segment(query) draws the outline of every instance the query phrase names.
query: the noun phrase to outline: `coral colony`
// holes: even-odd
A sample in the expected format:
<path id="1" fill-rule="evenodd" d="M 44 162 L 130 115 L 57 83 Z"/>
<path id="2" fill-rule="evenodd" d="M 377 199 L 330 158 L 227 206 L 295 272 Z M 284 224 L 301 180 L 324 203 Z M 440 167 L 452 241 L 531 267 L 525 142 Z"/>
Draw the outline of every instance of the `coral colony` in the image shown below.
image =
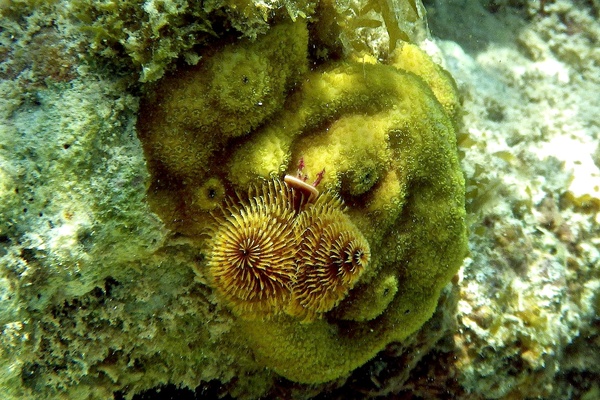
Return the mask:
<path id="1" fill-rule="evenodd" d="M 201 285 L 209 285 L 222 309 L 232 311 L 240 334 L 238 346 L 247 346 L 255 353 L 259 363 L 294 381 L 314 383 L 336 379 L 364 363 L 391 342 L 401 340 L 419 328 L 433 314 L 440 291 L 458 268 L 466 252 L 464 180 L 458 163 L 454 125 L 459 104 L 453 79 L 416 46 L 402 42 L 384 65 L 373 60 L 330 61 L 308 72 L 308 33 L 305 19 L 292 22 L 280 23 L 255 41 L 242 41 L 217 49 L 195 66 L 181 69 L 150 86 L 141 104 L 138 126 L 153 178 L 148 201 L 170 228 L 195 242 L 204 261 L 193 265 Z M 343 322 L 353 334 L 350 338 L 336 328 Z"/>

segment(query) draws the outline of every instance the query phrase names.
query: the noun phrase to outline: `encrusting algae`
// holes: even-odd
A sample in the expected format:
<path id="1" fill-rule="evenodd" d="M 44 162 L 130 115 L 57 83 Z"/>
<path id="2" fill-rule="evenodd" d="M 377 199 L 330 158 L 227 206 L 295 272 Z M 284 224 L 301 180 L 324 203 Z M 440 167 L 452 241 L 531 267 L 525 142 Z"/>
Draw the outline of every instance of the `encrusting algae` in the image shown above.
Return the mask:
<path id="1" fill-rule="evenodd" d="M 384 64 L 371 58 L 322 62 L 309 71 L 309 36 L 305 20 L 299 18 L 294 22 L 281 22 L 254 42 L 243 40 L 213 51 L 197 65 L 177 72 L 150 86 L 141 106 L 138 128 L 154 179 L 148 194 L 152 207 L 172 230 L 193 240 L 202 255 L 194 268 L 200 284 L 211 286 L 221 310 L 230 310 L 236 320 L 231 334 L 240 351 L 250 349 L 259 368 L 267 368 L 295 382 L 318 383 L 340 378 L 363 364 L 393 341 L 401 341 L 421 327 L 433 315 L 440 292 L 457 270 L 466 252 L 464 181 L 458 161 L 454 126 L 458 108 L 456 89 L 450 76 L 415 45 L 400 42 Z M 281 177 L 303 163 L 308 162 L 301 174 L 319 178 L 323 194 L 314 196 L 295 179 Z M 243 199 L 235 193 L 249 193 Z"/>

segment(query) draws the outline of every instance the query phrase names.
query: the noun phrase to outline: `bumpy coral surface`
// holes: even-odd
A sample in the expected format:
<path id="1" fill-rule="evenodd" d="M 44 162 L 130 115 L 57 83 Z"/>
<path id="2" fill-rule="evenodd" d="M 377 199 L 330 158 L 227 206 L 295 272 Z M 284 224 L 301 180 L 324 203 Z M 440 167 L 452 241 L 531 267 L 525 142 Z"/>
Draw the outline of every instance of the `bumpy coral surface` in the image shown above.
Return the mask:
<path id="1" fill-rule="evenodd" d="M 408 44 L 400 45 L 387 65 L 370 61 L 328 61 L 307 73 L 308 47 L 305 20 L 281 24 L 253 43 L 241 42 L 216 51 L 196 67 L 178 72 L 158 83 L 141 105 L 139 128 L 155 181 L 149 193 L 152 205 L 171 228 L 195 240 L 207 254 L 209 269 L 200 261 L 197 269 L 200 281 L 216 284 L 224 307 L 232 306 L 238 317 L 237 329 L 260 363 L 293 381 L 311 383 L 323 382 L 343 376 L 370 359 L 390 342 L 401 340 L 419 328 L 433 313 L 440 291 L 461 264 L 466 245 L 463 177 L 458 164 L 453 121 L 457 105 L 454 82 L 417 47 Z M 310 295 L 296 296 L 294 315 L 305 316 L 302 306 L 327 315 L 305 324 L 295 316 L 279 313 L 270 318 L 245 318 L 239 313 L 269 310 L 283 302 L 287 277 L 271 288 L 272 298 L 239 296 L 246 284 L 223 288 L 228 282 L 235 285 L 235 265 L 217 273 L 214 267 L 224 260 L 218 252 L 222 244 L 201 239 L 211 222 L 213 206 L 205 207 L 194 198 L 213 198 L 216 204 L 236 192 L 242 193 L 266 179 L 294 169 L 301 159 L 306 160 L 306 174 L 314 178 L 324 169 L 322 186 L 340 195 L 348 207 L 347 216 L 370 247 L 371 264 L 353 280 L 348 296 L 312 289 Z M 330 232 L 317 226 L 334 223 L 334 217 L 307 228 L 299 246 L 308 259 Z M 252 207 L 227 210 L 240 229 L 263 222 L 253 220 Z M 310 268 L 319 268 L 316 258 L 295 278 L 309 280 L 307 290 L 318 283 Z M 262 210 L 271 194 L 253 201 Z M 315 215 L 302 219 L 309 225 L 323 216 Z M 292 228 L 278 219 L 282 230 Z"/>
<path id="2" fill-rule="evenodd" d="M 452 82 L 418 50 L 401 57 L 409 42 L 424 32 L 423 7 L 416 1 L 257 2 L 127 1 L 23 1 L 0 2 L 0 104 L 0 392 L 4 398 L 130 398 L 148 388 L 169 384 L 243 398 L 257 398 L 279 390 L 282 375 L 298 382 L 320 382 L 346 376 L 392 341 L 402 340 L 431 316 L 441 288 L 457 268 L 464 253 L 464 221 L 462 177 L 456 160 L 452 119 L 456 104 Z M 311 181 L 326 170 L 312 207 L 293 217 L 298 224 L 291 296 L 284 312 L 269 319 L 246 318 L 246 307 L 232 308 L 211 278 L 208 234 L 227 198 L 252 198 L 247 189 L 282 178 L 284 171 L 291 172 L 304 156 Z M 292 384 L 312 391 L 343 382 L 339 380 L 317 387 Z M 241 217 L 232 207 L 228 217 Z M 234 275 L 224 274 L 222 285 Z"/>

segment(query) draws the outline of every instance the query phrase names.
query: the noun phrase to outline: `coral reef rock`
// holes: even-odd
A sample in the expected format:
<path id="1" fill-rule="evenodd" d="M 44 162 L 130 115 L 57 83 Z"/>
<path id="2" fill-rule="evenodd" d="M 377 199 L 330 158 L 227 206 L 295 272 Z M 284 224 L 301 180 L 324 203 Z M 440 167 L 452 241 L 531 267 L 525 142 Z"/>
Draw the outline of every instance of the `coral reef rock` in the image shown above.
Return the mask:
<path id="1" fill-rule="evenodd" d="M 0 392 L 3 398 L 129 398 L 165 384 L 248 399 L 296 390 L 300 398 L 342 386 L 345 379 L 389 347 L 426 341 L 430 346 L 447 325 L 417 341 L 414 336 L 446 302 L 439 296 L 461 266 L 467 250 L 465 182 L 458 155 L 459 97 L 454 81 L 420 46 L 429 37 L 420 1 L 211 1 L 23 1 L 0 2 L 0 302 Z M 294 174 L 303 159 L 302 176 L 319 183 L 320 196 L 304 198 L 282 181 L 284 173 Z M 240 267 L 281 268 L 275 280 L 267 272 L 251 282 L 236 273 Z M 253 257 L 257 254 L 282 258 L 279 265 Z M 236 239 L 262 247 L 239 249 Z M 272 253 L 263 252 L 274 241 Z"/>

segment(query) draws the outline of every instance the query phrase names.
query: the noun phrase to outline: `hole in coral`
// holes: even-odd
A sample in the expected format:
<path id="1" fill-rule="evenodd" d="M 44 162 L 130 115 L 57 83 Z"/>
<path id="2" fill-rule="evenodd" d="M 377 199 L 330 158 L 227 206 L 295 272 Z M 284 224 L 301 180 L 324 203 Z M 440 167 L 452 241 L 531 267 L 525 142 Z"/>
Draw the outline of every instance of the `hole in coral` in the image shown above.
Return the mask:
<path id="1" fill-rule="evenodd" d="M 24 385 L 24 386 L 34 388 L 36 384 L 41 372 L 41 368 L 39 364 L 35 363 L 27 363 L 22 367 L 21 372 L 21 379 Z"/>

